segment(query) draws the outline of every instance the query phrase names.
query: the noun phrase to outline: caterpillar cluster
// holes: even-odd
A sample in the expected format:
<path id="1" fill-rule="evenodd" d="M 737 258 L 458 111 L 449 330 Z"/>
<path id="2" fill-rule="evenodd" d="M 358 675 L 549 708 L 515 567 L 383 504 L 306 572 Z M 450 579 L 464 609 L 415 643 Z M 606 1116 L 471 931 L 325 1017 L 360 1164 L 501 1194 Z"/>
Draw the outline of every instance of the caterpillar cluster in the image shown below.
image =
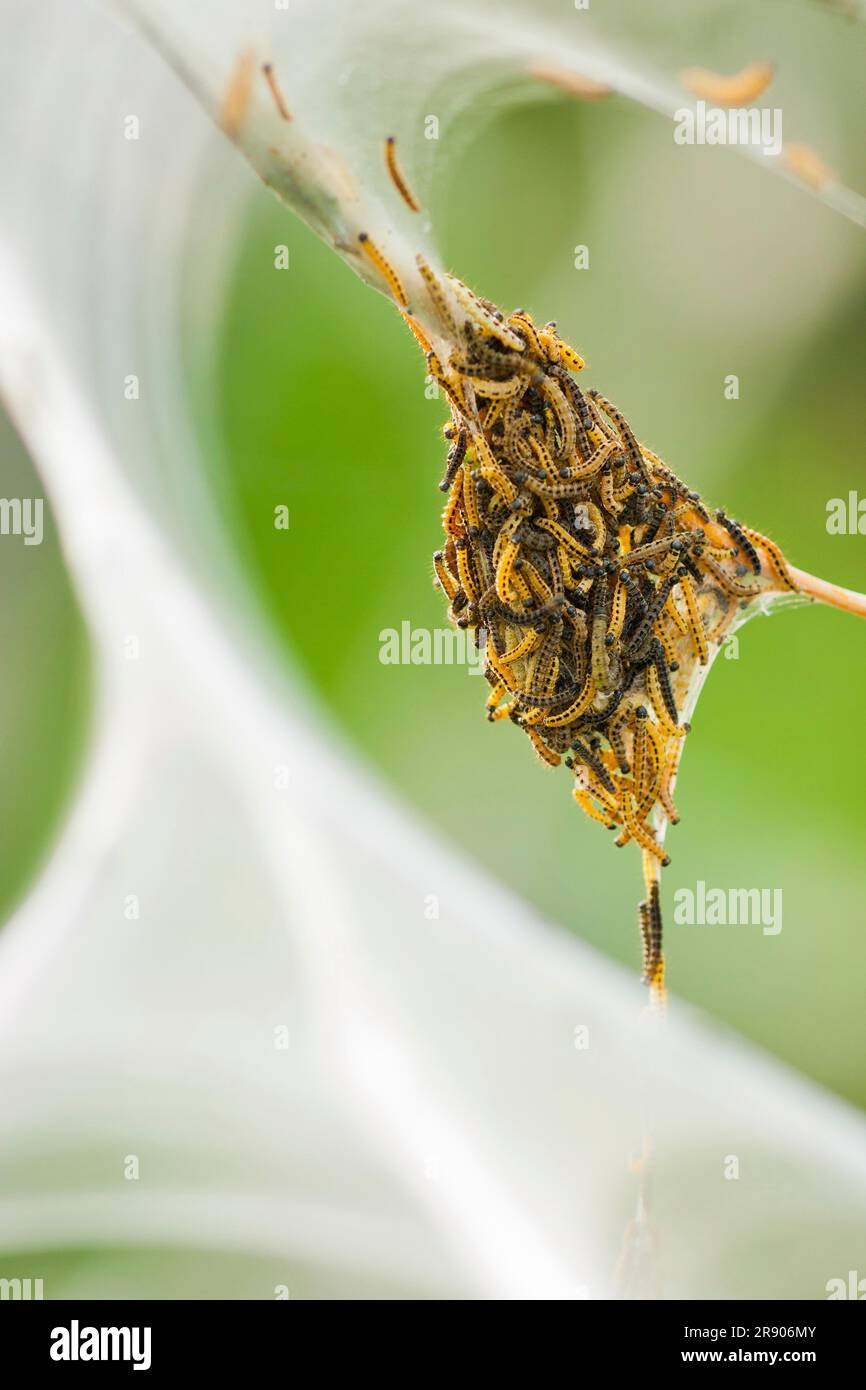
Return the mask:
<path id="1" fill-rule="evenodd" d="M 465 311 L 456 347 L 445 362 L 428 350 L 428 368 L 450 401 L 452 418 L 443 431 L 450 444 L 442 490 L 449 494 L 443 515 L 445 544 L 434 556 L 435 578 L 449 600 L 449 618 L 484 641 L 488 720 L 510 720 L 525 732 L 539 758 L 552 767 L 565 763 L 574 777 L 573 797 L 590 818 L 618 831 L 617 844 L 635 841 L 643 852 L 648 899 L 640 907 L 645 979 L 659 987 L 663 972 L 657 874 L 668 858 L 663 845 L 664 822 L 678 819 L 671 793 L 687 726 L 680 721 L 696 664 L 706 664 L 740 606 L 770 587 L 794 587 L 777 547 L 719 512 L 712 517 L 702 499 L 636 439 L 624 416 L 599 391 L 582 391 L 575 378 L 584 361 L 558 334 L 554 322 L 538 328 L 522 309 L 507 316 L 449 277 L 452 295 Z"/>

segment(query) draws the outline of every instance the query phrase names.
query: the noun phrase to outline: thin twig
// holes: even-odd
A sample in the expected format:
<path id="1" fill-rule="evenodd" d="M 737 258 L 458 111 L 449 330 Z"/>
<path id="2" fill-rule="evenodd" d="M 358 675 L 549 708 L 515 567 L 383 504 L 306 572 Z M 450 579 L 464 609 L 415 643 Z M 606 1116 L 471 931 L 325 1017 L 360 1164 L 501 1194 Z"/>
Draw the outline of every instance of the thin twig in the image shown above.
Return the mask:
<path id="1" fill-rule="evenodd" d="M 866 618 L 866 595 L 852 591 L 819 578 L 789 565 L 788 571 L 800 592 L 820 602 Z"/>

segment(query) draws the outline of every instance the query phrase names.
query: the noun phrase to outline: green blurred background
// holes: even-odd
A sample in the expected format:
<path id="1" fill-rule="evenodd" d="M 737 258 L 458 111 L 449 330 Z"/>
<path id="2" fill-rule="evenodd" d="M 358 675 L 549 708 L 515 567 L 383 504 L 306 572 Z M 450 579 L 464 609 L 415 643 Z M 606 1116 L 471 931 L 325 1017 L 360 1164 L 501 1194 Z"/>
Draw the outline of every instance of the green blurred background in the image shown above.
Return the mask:
<path id="1" fill-rule="evenodd" d="M 424 363 L 399 317 L 266 193 L 256 187 L 227 292 L 213 393 L 197 401 L 210 468 L 226 536 L 287 660 L 302 665 L 325 708 L 408 805 L 552 921 L 637 972 L 638 855 L 619 851 L 573 807 L 567 773 L 544 769 L 515 729 L 483 720 L 484 682 L 455 666 L 386 666 L 378 660 L 382 629 L 445 627 L 444 603 L 432 586 L 431 552 L 439 545 L 445 404 L 425 394 Z M 785 182 L 725 150 L 677 148 L 668 123 L 616 101 L 584 107 L 553 97 L 490 113 L 468 140 L 436 151 L 426 194 L 444 263 L 503 307 L 525 306 L 542 321 L 551 318 L 587 358 L 586 380 L 612 397 L 644 439 L 711 501 L 778 539 L 795 564 L 854 588 L 866 589 L 866 537 L 826 534 L 827 499 L 863 487 L 863 333 L 866 309 L 861 233 Z M 757 619 L 741 632 L 738 660 L 718 660 L 698 707 L 677 795 L 683 821 L 672 833 L 664 890 L 671 989 L 854 1102 L 866 1106 L 866 942 L 862 709 L 866 670 L 866 624 L 817 606 Z M 86 730 L 87 648 L 52 530 L 41 549 L 3 542 L 3 819 L 0 908 L 7 913 L 52 842 Z M 715 887 L 783 889 L 783 931 L 766 937 L 757 926 L 675 926 L 671 896 L 700 879 Z M 39 486 L 12 430 L 3 427 L 4 494 L 35 495 Z M 212 351 L 194 315 L 186 327 L 191 361 Z M 740 400 L 724 399 L 724 378 L 739 375 Z M 291 509 L 287 533 L 272 526 L 279 503 Z M 274 269 L 274 247 L 290 247 L 290 269 Z M 576 245 L 589 247 L 589 270 L 574 269 Z"/>
<path id="2" fill-rule="evenodd" d="M 43 498 L 44 536 L 41 545 L 25 545 L 21 535 L 0 536 L 0 644 L 4 672 L 0 683 L 0 825 L 0 921 L 4 921 L 25 890 L 48 849 L 80 765 L 88 718 L 89 664 L 85 632 L 66 573 L 49 502 L 40 479 L 12 423 L 0 409 L 0 494 L 6 498 Z"/>
<path id="3" fill-rule="evenodd" d="M 471 140 L 437 158 L 429 196 L 444 264 L 505 307 L 525 306 L 542 321 L 553 317 L 588 360 L 586 379 L 610 395 L 645 440 L 712 501 L 778 539 L 796 564 L 854 588 L 866 588 L 866 537 L 829 537 L 825 504 L 862 480 L 864 277 L 860 233 L 792 187 L 724 150 L 675 148 L 668 123 L 618 103 L 583 106 L 547 99 L 491 114 Z M 455 666 L 391 666 L 379 661 L 379 633 L 386 628 L 445 626 L 443 600 L 432 588 L 430 554 L 439 545 L 445 405 L 426 397 L 423 360 L 392 307 L 362 285 L 309 233 L 263 193 L 255 197 L 228 299 L 221 345 L 217 408 L 226 451 L 213 468 L 225 523 L 280 643 L 297 655 L 331 714 L 408 803 L 553 922 L 637 971 L 636 904 L 641 888 L 638 855 L 615 849 L 570 800 L 568 774 L 544 769 L 515 729 L 483 719 L 486 684 Z M 699 705 L 677 793 L 683 821 L 671 834 L 672 864 L 664 879 L 671 988 L 841 1094 L 866 1105 L 866 1023 L 861 984 L 866 968 L 863 755 L 858 733 L 866 673 L 866 624 L 817 606 L 757 619 L 741 632 L 738 660 L 718 660 Z M 700 880 L 717 887 L 783 888 L 783 930 L 768 937 L 756 926 L 675 926 L 672 891 Z M 740 400 L 725 400 L 722 383 L 729 372 L 740 375 Z M 290 270 L 274 270 L 274 246 L 290 246 Z M 273 508 L 290 507 L 290 531 L 273 529 Z M 589 246 L 590 269 L 573 268 L 577 244 Z"/>

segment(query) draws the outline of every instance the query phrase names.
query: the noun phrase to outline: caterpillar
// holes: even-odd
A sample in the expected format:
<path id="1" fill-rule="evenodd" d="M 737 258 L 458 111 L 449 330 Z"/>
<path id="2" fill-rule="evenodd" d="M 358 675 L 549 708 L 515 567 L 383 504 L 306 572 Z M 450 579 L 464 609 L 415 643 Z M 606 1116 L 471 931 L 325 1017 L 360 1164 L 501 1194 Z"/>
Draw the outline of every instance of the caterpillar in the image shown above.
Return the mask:
<path id="1" fill-rule="evenodd" d="M 579 389 L 571 373 L 583 369 L 583 358 L 559 338 L 554 321 L 538 329 L 525 309 L 506 315 L 450 275 L 442 281 L 420 256 L 417 262 L 438 320 L 454 344 L 446 369 L 432 352 L 427 354 L 428 370 L 444 383 L 450 408 L 447 467 L 440 486 L 449 493 L 443 517 L 447 543 L 433 561 L 454 621 L 486 634 L 487 719 L 519 726 L 540 759 L 553 768 L 563 763 L 573 779 L 574 800 L 592 821 L 620 829 L 616 844 L 636 843 L 642 853 L 648 895 L 640 910 L 646 978 L 658 997 L 664 980 L 658 871 L 669 862 L 659 827 L 679 819 L 670 793 L 688 726 L 681 714 L 692 678 L 723 641 L 743 601 L 759 593 L 788 591 L 796 585 L 776 545 L 720 511 L 715 513 L 653 451 L 642 445 L 623 415 L 603 394 Z M 369 245 L 366 251 L 388 281 L 387 264 Z M 708 633 L 703 615 L 712 604 L 713 628 Z"/>

